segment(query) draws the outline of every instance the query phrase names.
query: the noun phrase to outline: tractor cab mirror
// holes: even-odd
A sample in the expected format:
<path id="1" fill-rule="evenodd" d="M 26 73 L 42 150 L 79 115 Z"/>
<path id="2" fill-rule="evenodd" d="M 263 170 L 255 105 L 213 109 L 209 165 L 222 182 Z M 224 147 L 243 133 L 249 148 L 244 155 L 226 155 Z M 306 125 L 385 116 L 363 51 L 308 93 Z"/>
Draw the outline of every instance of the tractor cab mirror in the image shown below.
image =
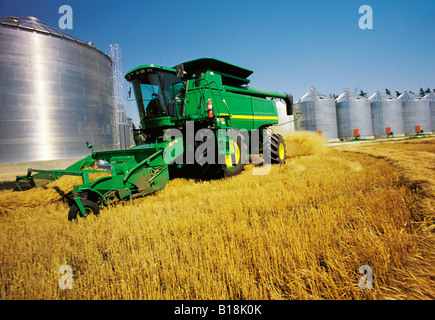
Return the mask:
<path id="1" fill-rule="evenodd" d="M 132 99 L 132 88 L 131 85 L 127 94 L 127 101 L 135 101 L 135 100 L 134 96 Z"/>
<path id="2" fill-rule="evenodd" d="M 94 149 L 92 148 L 94 148 L 92 144 L 90 144 L 87 140 L 86 143 L 87 147 L 91 150 L 91 153 L 94 157 Z"/>
<path id="3" fill-rule="evenodd" d="M 183 80 L 185 75 L 184 69 L 184 65 L 182 64 L 180 64 L 176 66 L 176 74 L 177 78 L 180 78 L 178 79 Z"/>

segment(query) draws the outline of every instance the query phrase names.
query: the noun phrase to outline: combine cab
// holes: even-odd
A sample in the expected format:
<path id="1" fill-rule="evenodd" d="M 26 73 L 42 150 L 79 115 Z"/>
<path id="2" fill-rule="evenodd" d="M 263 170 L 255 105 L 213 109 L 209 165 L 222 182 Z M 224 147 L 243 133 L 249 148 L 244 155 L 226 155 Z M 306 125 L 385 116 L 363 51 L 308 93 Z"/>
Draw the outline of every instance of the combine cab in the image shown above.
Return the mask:
<path id="1" fill-rule="evenodd" d="M 143 143 L 152 143 L 160 137 L 181 135 L 185 142 L 183 156 L 177 163 L 179 168 L 194 165 L 193 171 L 201 177 L 225 177 L 239 173 L 251 154 L 263 153 L 266 162 L 279 164 L 285 162 L 285 147 L 281 135 L 273 135 L 269 137 L 264 129 L 278 123 L 278 115 L 274 101 L 266 98 L 277 98 L 285 101 L 288 115 L 292 115 L 292 96 L 288 94 L 254 89 L 247 86 L 251 80 L 246 79 L 254 72 L 213 58 L 203 58 L 183 63 L 173 68 L 152 65 L 143 65 L 128 72 L 125 77 L 132 84 L 139 111 L 141 128 L 136 132 L 141 138 Z M 198 149 L 207 136 L 207 154 L 198 154 Z M 202 163 L 202 156 L 206 157 L 208 162 Z M 210 142 L 211 137 L 215 140 Z"/>
<path id="2" fill-rule="evenodd" d="M 252 71 L 213 58 L 203 58 L 197 60 L 189 61 L 171 68 L 155 65 L 142 65 L 128 72 L 125 77 L 132 84 L 140 118 L 140 129 L 135 130 L 135 137 L 139 146 L 126 150 L 119 150 L 95 152 L 64 170 L 41 170 L 29 169 L 27 175 L 17 177 L 17 188 L 21 190 L 23 181 L 27 181 L 34 187 L 37 181 L 52 181 L 64 175 L 77 175 L 82 177 L 83 184 L 74 186 L 72 192 L 69 219 L 74 219 L 79 215 L 84 217 L 91 213 L 98 214 L 99 207 L 115 201 L 143 196 L 164 188 L 171 175 L 176 172 L 191 173 L 200 178 L 221 178 L 236 175 L 242 171 L 244 164 L 248 163 L 250 155 L 263 154 L 264 164 L 285 164 L 285 144 L 282 136 L 268 133 L 266 129 L 270 126 L 278 123 L 278 115 L 274 101 L 268 98 L 283 99 L 287 106 L 287 114 L 292 115 L 292 96 L 288 94 L 254 89 L 248 86 Z M 92 182 L 89 181 L 89 173 L 108 172 L 111 173 Z"/>

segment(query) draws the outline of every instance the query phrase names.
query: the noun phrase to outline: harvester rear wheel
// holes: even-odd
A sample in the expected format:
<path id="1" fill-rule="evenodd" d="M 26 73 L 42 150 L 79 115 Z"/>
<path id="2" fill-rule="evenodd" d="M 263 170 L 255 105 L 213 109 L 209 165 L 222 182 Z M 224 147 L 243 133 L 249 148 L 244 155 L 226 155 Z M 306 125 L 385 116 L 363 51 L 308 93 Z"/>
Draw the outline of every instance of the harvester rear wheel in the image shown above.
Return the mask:
<path id="1" fill-rule="evenodd" d="M 98 205 L 94 202 L 89 200 L 82 200 L 82 203 L 85 208 L 86 212 L 85 218 L 90 215 L 98 215 L 100 210 L 99 209 Z M 75 203 L 74 205 L 71 206 L 71 207 L 68 214 L 68 220 L 76 220 L 78 216 L 82 217 L 82 216 L 78 207 Z"/>
<path id="2" fill-rule="evenodd" d="M 286 149 L 284 139 L 280 134 L 272 134 L 265 137 L 263 147 L 263 158 L 266 164 L 276 164 L 280 165 L 286 163 Z"/>

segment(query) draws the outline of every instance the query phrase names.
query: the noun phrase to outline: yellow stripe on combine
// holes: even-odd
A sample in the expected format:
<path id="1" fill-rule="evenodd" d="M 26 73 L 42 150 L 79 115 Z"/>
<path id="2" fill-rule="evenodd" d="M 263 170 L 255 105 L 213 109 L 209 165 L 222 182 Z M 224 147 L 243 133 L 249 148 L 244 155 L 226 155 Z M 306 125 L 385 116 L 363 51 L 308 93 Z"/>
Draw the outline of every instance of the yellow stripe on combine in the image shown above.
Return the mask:
<path id="1" fill-rule="evenodd" d="M 264 116 L 246 115 L 231 115 L 231 118 L 234 119 L 239 119 L 256 120 L 278 120 L 278 117 L 276 116 Z M 229 114 L 222 114 L 221 112 L 220 116 L 226 116 Z"/>

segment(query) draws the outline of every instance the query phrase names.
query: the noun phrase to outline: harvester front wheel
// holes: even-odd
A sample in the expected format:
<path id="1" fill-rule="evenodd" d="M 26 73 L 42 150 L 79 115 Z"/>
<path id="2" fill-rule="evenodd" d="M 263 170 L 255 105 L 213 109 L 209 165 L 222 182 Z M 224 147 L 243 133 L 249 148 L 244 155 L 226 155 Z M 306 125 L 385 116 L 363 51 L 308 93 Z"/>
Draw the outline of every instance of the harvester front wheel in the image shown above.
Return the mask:
<path id="1" fill-rule="evenodd" d="M 268 164 L 276 164 L 280 165 L 286 163 L 286 148 L 284 138 L 279 134 L 272 134 L 265 137 L 263 148 L 263 155 L 264 161 Z"/>
<path id="2" fill-rule="evenodd" d="M 246 147 L 243 143 L 241 137 L 237 137 L 237 142 L 233 142 L 233 146 L 235 154 L 233 157 L 229 155 L 226 156 L 226 163 L 223 165 L 221 165 L 223 178 L 224 177 L 229 177 L 237 175 L 241 173 L 244 169 L 244 156 L 243 151 L 244 151 Z M 227 169 L 228 167 L 236 165 L 235 166 L 235 167 L 231 169 Z M 235 163 L 233 165 L 233 161 L 234 159 Z"/>
<path id="3" fill-rule="evenodd" d="M 92 214 L 97 216 L 98 215 L 100 210 L 99 209 L 98 205 L 94 202 L 89 200 L 82 200 L 82 203 L 85 209 L 86 213 L 84 217 L 86 218 L 87 216 L 92 215 Z M 75 203 L 74 205 L 71 206 L 71 207 L 68 214 L 68 220 L 76 220 L 78 216 L 82 217 L 82 216 L 78 207 Z"/>

